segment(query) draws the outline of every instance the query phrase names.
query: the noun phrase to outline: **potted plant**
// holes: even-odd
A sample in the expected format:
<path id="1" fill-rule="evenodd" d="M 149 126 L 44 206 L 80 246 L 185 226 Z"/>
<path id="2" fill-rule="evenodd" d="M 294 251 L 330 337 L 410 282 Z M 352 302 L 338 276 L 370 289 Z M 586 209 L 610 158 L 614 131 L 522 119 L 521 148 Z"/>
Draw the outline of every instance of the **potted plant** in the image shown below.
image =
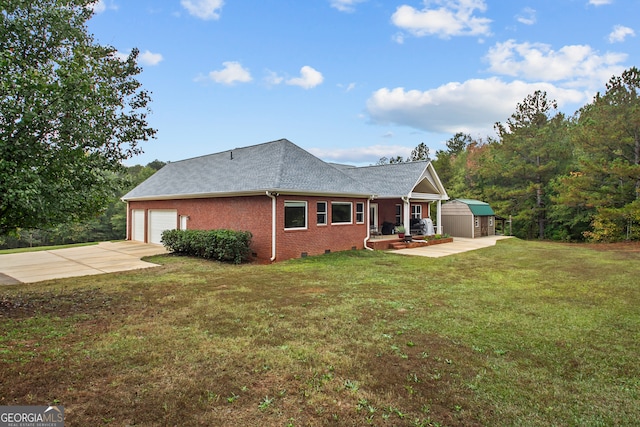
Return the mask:
<path id="1" fill-rule="evenodd" d="M 399 225 L 397 226 L 396 227 L 396 233 L 397 233 L 399 238 L 403 239 L 405 235 L 405 228 L 403 225 Z"/>

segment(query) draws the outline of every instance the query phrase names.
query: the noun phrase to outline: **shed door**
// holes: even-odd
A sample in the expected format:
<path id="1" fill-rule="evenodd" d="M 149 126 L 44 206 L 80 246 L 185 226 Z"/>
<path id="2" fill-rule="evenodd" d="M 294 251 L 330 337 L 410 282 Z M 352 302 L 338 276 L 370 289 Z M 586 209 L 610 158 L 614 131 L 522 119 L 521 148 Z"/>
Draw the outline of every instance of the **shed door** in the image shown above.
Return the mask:
<path id="1" fill-rule="evenodd" d="M 149 243 L 157 244 L 161 244 L 161 235 L 163 231 L 176 229 L 178 219 L 176 210 L 149 210 Z"/>
<path id="2" fill-rule="evenodd" d="M 132 229 L 131 240 L 137 241 L 144 242 L 145 230 L 145 211 L 141 209 L 133 209 L 132 212 L 132 219 L 131 219 Z"/>
<path id="3" fill-rule="evenodd" d="M 479 218 L 481 218 L 481 235 L 482 237 L 487 236 L 490 234 L 488 233 L 489 227 L 489 217 L 485 216 Z"/>

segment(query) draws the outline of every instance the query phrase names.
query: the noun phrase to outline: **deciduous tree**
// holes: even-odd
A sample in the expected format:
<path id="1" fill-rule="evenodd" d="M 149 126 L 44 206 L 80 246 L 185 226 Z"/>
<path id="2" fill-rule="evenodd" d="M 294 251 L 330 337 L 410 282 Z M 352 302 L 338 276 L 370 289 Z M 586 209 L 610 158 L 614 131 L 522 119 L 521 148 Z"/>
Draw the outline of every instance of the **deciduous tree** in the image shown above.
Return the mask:
<path id="1" fill-rule="evenodd" d="M 0 235 L 21 228 L 43 228 L 94 216 L 106 206 L 118 187 L 114 179 L 122 161 L 140 152 L 139 143 L 153 137 L 156 131 L 147 124 L 149 96 L 136 78 L 141 71 L 136 62 L 138 51 L 134 49 L 126 60 L 120 60 L 114 47 L 97 44 L 85 25 L 92 15 L 91 0 L 11 0 L 0 3 Z"/>

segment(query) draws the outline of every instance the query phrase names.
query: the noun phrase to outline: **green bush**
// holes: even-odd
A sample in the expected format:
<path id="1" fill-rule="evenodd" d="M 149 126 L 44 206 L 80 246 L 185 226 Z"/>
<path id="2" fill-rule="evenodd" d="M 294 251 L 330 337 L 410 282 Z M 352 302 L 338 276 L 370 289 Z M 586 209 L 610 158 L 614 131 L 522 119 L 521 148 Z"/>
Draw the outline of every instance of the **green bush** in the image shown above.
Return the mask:
<path id="1" fill-rule="evenodd" d="M 252 235 L 249 231 L 238 231 L 221 229 L 223 230 L 167 230 L 162 233 L 161 243 L 172 252 L 176 253 L 238 264 L 248 259 L 250 254 L 250 247 Z"/>

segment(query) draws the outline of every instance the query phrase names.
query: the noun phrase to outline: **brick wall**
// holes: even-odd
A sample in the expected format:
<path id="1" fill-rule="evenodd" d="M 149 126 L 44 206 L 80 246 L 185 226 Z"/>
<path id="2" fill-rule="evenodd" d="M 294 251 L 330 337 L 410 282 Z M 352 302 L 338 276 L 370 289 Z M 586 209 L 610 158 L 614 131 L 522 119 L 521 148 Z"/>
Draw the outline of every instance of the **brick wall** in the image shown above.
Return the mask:
<path id="1" fill-rule="evenodd" d="M 333 198 L 327 197 L 315 197 L 279 196 L 277 202 L 278 219 L 277 224 L 277 234 L 278 260 L 300 257 L 303 252 L 310 256 L 322 254 L 328 251 L 333 252 L 354 249 L 364 249 L 364 239 L 367 234 L 367 208 L 366 199 Z M 284 207 L 285 201 L 308 201 L 308 209 L 307 228 L 303 230 L 284 230 Z M 331 224 L 331 202 L 352 202 L 352 224 Z M 317 219 L 317 202 L 327 202 L 327 225 L 318 225 Z M 356 202 L 364 203 L 364 223 L 356 224 Z"/>
<path id="2" fill-rule="evenodd" d="M 279 196 L 276 200 L 276 244 L 278 251 L 276 259 L 279 261 L 292 258 L 298 258 L 304 253 L 310 256 L 322 254 L 328 251 L 332 252 L 353 249 L 363 249 L 364 245 L 363 241 L 367 233 L 367 224 L 366 199 L 357 199 L 299 196 Z M 252 250 L 259 260 L 269 260 L 271 256 L 272 228 L 272 200 L 265 195 L 258 196 L 148 201 L 129 202 L 129 224 L 131 224 L 131 211 L 135 209 L 176 209 L 178 216 L 188 216 L 187 229 L 220 229 L 247 230 L 253 232 Z M 308 201 L 307 228 L 303 230 L 284 230 L 284 207 L 285 201 Z M 353 224 L 331 224 L 331 201 L 353 202 Z M 327 225 L 317 225 L 317 201 L 327 201 Z M 364 223 L 356 225 L 356 202 L 364 203 L 365 214 Z M 127 238 L 132 239 L 130 226 L 127 232 Z"/>

